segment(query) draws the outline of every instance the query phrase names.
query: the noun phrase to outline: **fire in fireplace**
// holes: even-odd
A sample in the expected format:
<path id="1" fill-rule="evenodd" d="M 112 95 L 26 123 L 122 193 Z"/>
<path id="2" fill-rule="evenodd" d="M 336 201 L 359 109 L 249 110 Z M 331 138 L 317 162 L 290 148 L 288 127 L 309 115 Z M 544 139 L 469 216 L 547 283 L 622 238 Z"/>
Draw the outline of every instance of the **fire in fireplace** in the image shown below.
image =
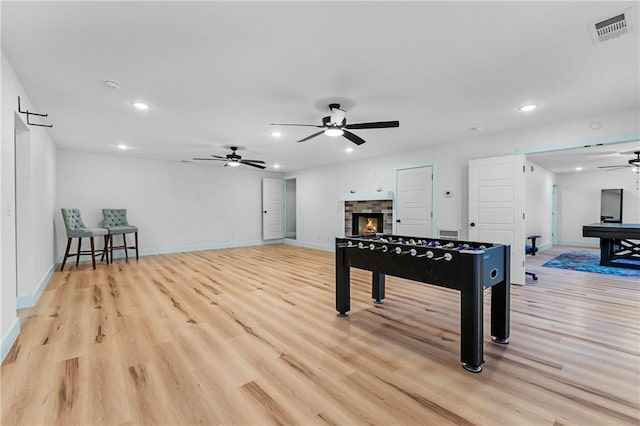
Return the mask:
<path id="1" fill-rule="evenodd" d="M 352 213 L 352 235 L 359 235 L 368 234 L 379 233 L 383 232 L 383 213 Z"/>

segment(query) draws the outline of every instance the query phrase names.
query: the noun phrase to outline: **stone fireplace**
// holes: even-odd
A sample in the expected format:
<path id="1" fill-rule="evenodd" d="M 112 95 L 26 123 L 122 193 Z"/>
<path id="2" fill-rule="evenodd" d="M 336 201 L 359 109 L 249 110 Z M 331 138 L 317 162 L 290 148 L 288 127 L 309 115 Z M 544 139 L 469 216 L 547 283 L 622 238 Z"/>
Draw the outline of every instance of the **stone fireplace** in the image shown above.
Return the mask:
<path id="1" fill-rule="evenodd" d="M 345 201 L 345 223 L 344 236 L 356 235 L 360 235 L 364 233 L 391 233 L 393 228 L 392 219 L 393 200 L 363 200 L 361 201 Z M 375 231 L 371 228 L 375 226 Z"/>

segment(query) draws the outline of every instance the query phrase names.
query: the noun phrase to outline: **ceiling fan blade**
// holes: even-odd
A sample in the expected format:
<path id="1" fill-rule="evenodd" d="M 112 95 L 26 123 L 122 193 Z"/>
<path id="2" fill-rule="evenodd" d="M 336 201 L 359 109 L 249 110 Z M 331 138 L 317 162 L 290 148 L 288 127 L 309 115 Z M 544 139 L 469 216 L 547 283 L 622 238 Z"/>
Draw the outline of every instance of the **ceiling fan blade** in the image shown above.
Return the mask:
<path id="1" fill-rule="evenodd" d="M 213 157 L 219 159 L 226 159 L 226 157 L 215 155 L 210 155 Z"/>
<path id="2" fill-rule="evenodd" d="M 308 140 L 318 136 L 324 133 L 324 129 L 323 131 L 318 132 L 311 135 L 305 138 L 298 141 L 296 142 L 304 142 Z"/>
<path id="3" fill-rule="evenodd" d="M 344 137 L 357 145 L 360 145 L 366 142 L 364 140 L 358 136 L 352 133 L 347 130 L 343 129 L 344 135 L 343 133 L 343 137 Z"/>
<path id="4" fill-rule="evenodd" d="M 245 161 L 247 160 L 241 160 L 240 163 L 246 165 L 254 167 L 261 169 L 265 169 L 265 166 L 259 165 L 260 164 L 255 164 L 248 162 Z"/>
<path id="5" fill-rule="evenodd" d="M 193 160 L 199 160 L 216 161 L 227 161 L 226 159 L 222 158 L 193 158 Z"/>
<path id="6" fill-rule="evenodd" d="M 261 160 L 254 160 L 246 159 L 242 159 L 241 162 L 245 162 L 258 163 L 265 164 L 265 162 Z"/>
<path id="7" fill-rule="evenodd" d="M 349 129 L 367 129 L 382 128 L 386 128 L 399 127 L 399 121 L 383 121 L 379 122 L 361 123 L 348 124 L 342 128 Z"/>
<path id="8" fill-rule="evenodd" d="M 281 124 L 273 123 L 270 125 L 275 126 L 293 126 L 310 127 L 314 127 L 320 128 L 324 127 L 319 125 L 301 124 Z"/>
<path id="9" fill-rule="evenodd" d="M 616 165 L 614 166 L 599 166 L 596 168 L 621 168 L 632 167 L 634 166 L 628 165 Z"/>

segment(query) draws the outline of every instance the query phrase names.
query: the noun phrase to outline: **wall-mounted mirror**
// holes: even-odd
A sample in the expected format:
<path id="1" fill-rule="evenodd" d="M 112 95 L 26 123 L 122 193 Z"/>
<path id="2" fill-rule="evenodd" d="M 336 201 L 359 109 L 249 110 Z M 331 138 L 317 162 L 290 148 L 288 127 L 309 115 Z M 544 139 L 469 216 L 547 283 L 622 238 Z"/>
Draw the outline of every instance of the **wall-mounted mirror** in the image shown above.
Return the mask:
<path id="1" fill-rule="evenodd" d="M 606 223 L 622 223 L 623 195 L 623 189 L 601 189 L 601 222 Z"/>

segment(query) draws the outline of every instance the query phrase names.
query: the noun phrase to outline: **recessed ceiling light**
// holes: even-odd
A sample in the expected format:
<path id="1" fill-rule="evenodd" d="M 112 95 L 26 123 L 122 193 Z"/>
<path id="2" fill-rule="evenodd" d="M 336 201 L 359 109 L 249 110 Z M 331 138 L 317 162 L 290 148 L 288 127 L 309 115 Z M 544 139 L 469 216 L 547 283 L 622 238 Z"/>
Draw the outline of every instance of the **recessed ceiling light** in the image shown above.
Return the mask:
<path id="1" fill-rule="evenodd" d="M 355 150 L 351 147 L 347 147 L 345 150 L 345 152 L 350 153 L 354 151 Z"/>
<path id="2" fill-rule="evenodd" d="M 477 126 L 478 127 L 473 127 L 469 130 L 476 132 L 481 132 L 482 130 L 482 128 Z"/>
<path id="3" fill-rule="evenodd" d="M 146 110 L 150 108 L 150 106 L 149 105 L 142 102 L 134 101 L 136 102 L 132 102 L 132 106 L 133 106 L 137 109 L 142 110 Z"/>
<path id="4" fill-rule="evenodd" d="M 271 136 L 272 136 L 277 138 L 282 136 L 282 133 L 279 131 L 272 131 Z"/>
<path id="5" fill-rule="evenodd" d="M 521 106 L 517 109 L 524 112 L 528 112 L 533 110 L 537 108 L 537 105 L 535 104 L 528 104 Z"/>
<path id="6" fill-rule="evenodd" d="M 341 136 L 344 134 L 343 130 L 342 130 L 338 128 L 330 128 L 326 130 L 325 129 L 324 134 L 325 134 L 332 137 Z"/>
<path id="7" fill-rule="evenodd" d="M 575 171 L 580 171 L 584 169 L 581 167 L 577 167 L 576 166 Z"/>
<path id="8" fill-rule="evenodd" d="M 104 83 L 106 86 L 112 89 L 118 90 L 120 88 L 120 84 L 118 81 L 112 80 L 105 80 Z"/>
<path id="9" fill-rule="evenodd" d="M 272 166 L 276 169 L 279 169 L 280 167 L 280 165 L 278 164 L 274 164 L 274 166 Z"/>
<path id="10" fill-rule="evenodd" d="M 127 145 L 123 144 L 119 144 L 118 143 L 117 148 L 121 150 L 126 150 L 128 148 Z"/>

